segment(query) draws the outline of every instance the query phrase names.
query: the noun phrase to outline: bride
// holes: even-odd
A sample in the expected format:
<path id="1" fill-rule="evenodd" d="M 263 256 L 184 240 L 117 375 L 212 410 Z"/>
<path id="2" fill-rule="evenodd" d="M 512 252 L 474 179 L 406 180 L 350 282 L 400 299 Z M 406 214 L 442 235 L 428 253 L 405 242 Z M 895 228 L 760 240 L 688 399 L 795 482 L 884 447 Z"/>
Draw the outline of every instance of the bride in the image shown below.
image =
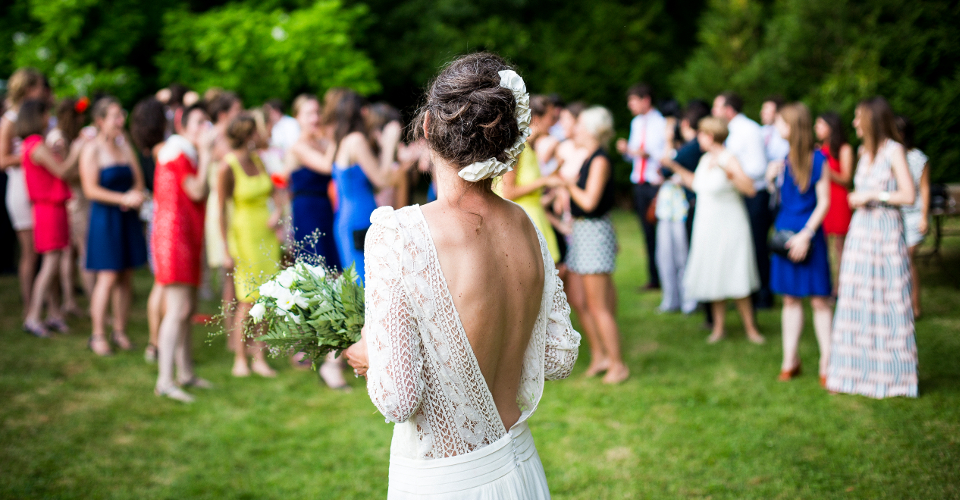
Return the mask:
<path id="1" fill-rule="evenodd" d="M 549 499 L 544 471 L 526 421 L 535 412 L 546 380 L 567 378 L 577 358 L 580 336 L 570 325 L 568 304 L 544 239 L 521 207 L 490 192 L 492 179 L 512 168 L 529 132 L 530 111 L 523 81 L 498 55 L 481 53 L 464 56 L 445 67 L 432 84 L 413 127 L 428 143 L 436 169 L 438 201 L 395 211 L 386 206 L 373 213 L 365 244 L 366 324 L 361 341 L 344 352 L 357 373 L 366 376 L 370 398 L 387 420 L 396 423 L 391 448 L 388 499 L 451 499 Z"/>

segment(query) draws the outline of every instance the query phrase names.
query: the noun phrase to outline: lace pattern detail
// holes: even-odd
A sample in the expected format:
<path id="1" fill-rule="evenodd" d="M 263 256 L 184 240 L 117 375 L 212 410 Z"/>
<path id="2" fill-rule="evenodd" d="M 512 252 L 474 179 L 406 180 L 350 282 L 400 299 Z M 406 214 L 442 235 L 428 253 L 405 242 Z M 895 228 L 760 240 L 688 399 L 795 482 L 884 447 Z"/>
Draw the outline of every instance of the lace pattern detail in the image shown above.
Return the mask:
<path id="1" fill-rule="evenodd" d="M 394 439 L 394 448 L 401 447 L 412 458 L 428 459 L 456 456 L 474 451 L 494 442 L 507 433 L 475 357 L 444 279 L 429 229 L 417 205 L 396 211 L 384 206 L 373 213 L 366 243 L 366 318 L 369 356 L 368 391 L 373 402 L 388 420 L 399 424 Z M 541 308 L 525 355 L 517 401 L 523 413 L 518 423 L 525 421 L 535 410 L 542 394 L 544 379 L 559 379 L 568 376 L 577 357 L 580 337 L 570 324 L 569 307 L 544 239 L 538 230 L 545 275 Z M 402 429 L 399 425 L 416 427 Z"/>

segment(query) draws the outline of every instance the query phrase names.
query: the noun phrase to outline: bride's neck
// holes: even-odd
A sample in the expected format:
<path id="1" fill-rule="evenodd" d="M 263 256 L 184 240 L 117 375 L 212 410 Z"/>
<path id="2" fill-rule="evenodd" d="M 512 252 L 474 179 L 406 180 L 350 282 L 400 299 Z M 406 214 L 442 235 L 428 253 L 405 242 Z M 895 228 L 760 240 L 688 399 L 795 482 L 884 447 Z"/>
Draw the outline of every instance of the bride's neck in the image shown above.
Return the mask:
<path id="1" fill-rule="evenodd" d="M 474 183 L 466 181 L 459 177 L 457 168 L 434 155 L 433 154 L 434 171 L 437 193 L 437 200 L 440 204 L 472 211 L 476 211 L 482 205 L 494 198 L 500 199 L 497 195 L 487 190 L 475 189 Z"/>

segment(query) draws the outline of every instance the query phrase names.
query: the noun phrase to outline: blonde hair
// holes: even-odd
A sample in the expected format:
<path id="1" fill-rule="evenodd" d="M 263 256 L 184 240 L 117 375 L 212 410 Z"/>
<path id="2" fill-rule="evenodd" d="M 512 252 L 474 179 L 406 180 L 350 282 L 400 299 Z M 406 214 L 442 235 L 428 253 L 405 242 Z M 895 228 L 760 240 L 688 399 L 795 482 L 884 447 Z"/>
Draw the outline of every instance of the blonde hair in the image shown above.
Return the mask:
<path id="1" fill-rule="evenodd" d="M 729 130 L 726 124 L 718 118 L 712 116 L 708 116 L 703 118 L 699 121 L 697 130 L 711 136 L 716 143 L 723 143 L 729 135 Z"/>
<path id="2" fill-rule="evenodd" d="M 614 124 L 612 115 L 607 109 L 601 106 L 593 106 L 581 112 L 578 118 L 580 125 L 600 143 L 601 147 L 606 148 L 614 135 Z"/>
<path id="3" fill-rule="evenodd" d="M 800 192 L 804 192 L 808 189 L 812 174 L 813 148 L 812 119 L 808 108 L 804 104 L 797 102 L 783 107 L 780 112 L 780 116 L 790 128 L 789 137 L 787 138 L 790 148 L 788 156 L 791 172 Z"/>
<path id="4" fill-rule="evenodd" d="M 10 78 L 8 84 L 8 92 L 7 97 L 10 103 L 11 107 L 16 108 L 21 104 L 30 90 L 43 84 L 43 75 L 39 70 L 29 67 L 24 67 L 16 70 Z"/>
<path id="5" fill-rule="evenodd" d="M 310 94 L 299 94 L 295 99 L 292 104 L 291 110 L 294 118 L 298 116 L 302 108 L 306 103 L 312 101 L 316 101 L 319 105 L 319 100 L 316 95 Z"/>

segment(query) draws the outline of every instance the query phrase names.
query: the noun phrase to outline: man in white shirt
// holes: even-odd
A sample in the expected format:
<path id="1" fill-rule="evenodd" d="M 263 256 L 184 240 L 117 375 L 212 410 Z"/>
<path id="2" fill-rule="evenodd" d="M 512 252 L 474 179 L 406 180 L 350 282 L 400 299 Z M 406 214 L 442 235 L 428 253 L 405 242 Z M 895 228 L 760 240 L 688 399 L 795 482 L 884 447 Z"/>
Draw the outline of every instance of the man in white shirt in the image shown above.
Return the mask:
<path id="1" fill-rule="evenodd" d="M 650 290 L 661 288 L 655 259 L 656 251 L 656 219 L 647 217 L 663 179 L 660 173 L 660 161 L 667 149 L 666 138 L 666 121 L 659 111 L 653 107 L 651 88 L 645 84 L 636 84 L 627 91 L 627 106 L 634 117 L 632 121 L 628 140 L 621 139 L 617 141 L 617 149 L 633 165 L 630 179 L 634 186 L 634 206 L 644 234 L 647 255 L 649 282 L 644 288 Z"/>
<path id="2" fill-rule="evenodd" d="M 270 99 L 264 103 L 263 109 L 267 119 L 267 126 L 271 131 L 270 145 L 279 149 L 285 153 L 298 139 L 300 135 L 300 128 L 298 122 L 294 118 L 283 113 L 283 102 L 279 99 Z"/>
<path id="3" fill-rule="evenodd" d="M 789 150 L 789 142 L 781 136 L 774 126 L 774 122 L 777 114 L 781 108 L 785 103 L 782 97 L 778 96 L 770 96 L 763 102 L 760 113 L 760 117 L 762 125 L 761 132 L 764 143 L 768 163 L 774 161 L 782 160 L 787 157 Z"/>
<path id="4" fill-rule="evenodd" d="M 712 115 L 727 122 L 729 133 L 725 146 L 738 160 L 744 172 L 753 179 L 757 191 L 755 196 L 744 198 L 750 221 L 754 249 L 761 281 L 761 288 L 753 297 L 754 306 L 759 309 L 770 308 L 773 304 L 773 297 L 769 288 L 770 264 L 768 245 L 769 232 L 773 222 L 773 215 L 769 205 L 770 195 L 766 188 L 765 176 L 767 164 L 767 155 L 760 125 L 742 114 L 743 100 L 735 93 L 727 92 L 715 97 L 712 109 Z"/>

